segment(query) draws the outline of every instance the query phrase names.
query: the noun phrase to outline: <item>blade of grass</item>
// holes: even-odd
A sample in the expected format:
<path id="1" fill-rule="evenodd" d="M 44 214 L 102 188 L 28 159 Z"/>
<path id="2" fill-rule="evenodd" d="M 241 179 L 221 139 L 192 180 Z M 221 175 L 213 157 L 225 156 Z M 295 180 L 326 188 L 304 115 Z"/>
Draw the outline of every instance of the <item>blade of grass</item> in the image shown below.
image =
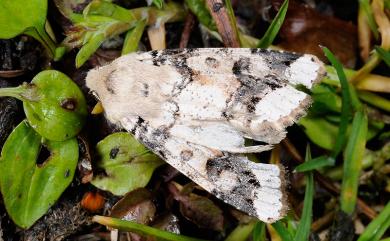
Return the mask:
<path id="1" fill-rule="evenodd" d="M 161 9 L 163 7 L 164 1 L 165 0 L 153 0 L 153 4 L 158 8 Z"/>
<path id="2" fill-rule="evenodd" d="M 383 59 L 386 64 L 390 67 L 390 52 L 388 51 L 386 51 L 382 48 L 378 46 L 375 46 L 375 49 L 379 56 Z"/>
<path id="3" fill-rule="evenodd" d="M 173 241 L 206 241 L 199 239 L 185 236 L 165 231 L 155 228 L 129 221 L 122 220 L 120 219 L 102 216 L 94 216 L 91 221 L 104 225 L 120 230 L 134 232 L 143 235 L 148 235 L 152 236 L 166 240 Z"/>
<path id="4" fill-rule="evenodd" d="M 359 238 L 358 241 L 375 241 L 379 240 L 390 226 L 390 202 L 388 202 L 386 206 L 384 208 L 374 220 L 370 222 L 370 223 L 366 228 Z M 388 238 L 384 240 L 390 240 L 390 238 Z"/>
<path id="5" fill-rule="evenodd" d="M 121 54 L 124 55 L 133 52 L 137 51 L 138 49 L 139 42 L 141 38 L 143 33 L 146 26 L 146 20 L 140 20 L 142 21 L 138 21 L 136 25 L 133 29 L 128 31 L 125 38 Z"/>
<path id="6" fill-rule="evenodd" d="M 303 163 L 299 165 L 295 168 L 295 171 L 300 172 L 304 172 L 313 170 L 321 168 L 327 166 L 333 166 L 335 162 L 335 159 L 331 157 L 327 156 L 322 156 L 315 158 Z"/>
<path id="7" fill-rule="evenodd" d="M 309 239 L 311 223 L 312 221 L 312 211 L 314 191 L 314 184 L 313 173 L 309 172 L 305 174 L 306 178 L 306 185 L 303 210 L 300 221 L 298 225 L 296 233 L 294 237 L 294 241 L 305 241 Z M 307 163 L 311 161 L 311 155 L 310 146 L 308 145 L 306 149 L 305 163 Z"/>
<path id="8" fill-rule="evenodd" d="M 345 74 L 343 70 L 343 66 L 342 65 L 328 48 L 324 47 L 323 51 L 325 55 L 331 63 L 335 69 L 339 78 L 341 86 L 342 96 L 341 121 L 340 121 L 338 133 L 334 147 L 331 156 L 335 159 L 341 151 L 344 146 L 346 142 L 347 137 L 346 136 L 346 132 L 351 114 L 352 112 L 351 107 L 351 103 L 350 86 L 348 82 Z"/>
<path id="9" fill-rule="evenodd" d="M 366 138 L 368 127 L 368 123 L 367 116 L 364 110 L 360 110 L 355 113 L 353 121 L 351 130 L 348 142 L 344 152 L 344 156 L 343 177 L 340 196 L 341 210 L 348 214 L 352 214 L 355 208 L 356 204 L 357 197 L 358 181 L 359 177 L 362 167 L 362 159 L 363 159 L 366 142 Z"/>
<path id="10" fill-rule="evenodd" d="M 379 92 L 390 93 L 390 78 L 388 77 L 383 76 L 374 74 L 367 74 L 357 83 L 355 87 L 360 90 L 365 90 Z M 340 86 L 340 82 L 335 69 L 331 66 L 327 65 L 326 67 L 327 75 L 322 81 L 322 83 L 324 83 L 328 84 L 332 86 Z M 351 69 L 344 68 L 344 71 L 348 79 L 353 77 L 356 73 L 356 71 Z"/>
<path id="11" fill-rule="evenodd" d="M 289 1 L 285 0 L 274 19 L 273 20 L 267 30 L 263 37 L 260 40 L 257 45 L 258 48 L 266 48 L 270 46 L 278 33 L 284 21 L 288 7 Z"/>
<path id="12" fill-rule="evenodd" d="M 358 95 L 360 99 L 376 107 L 386 111 L 389 112 L 390 112 L 390 100 L 389 100 L 371 92 L 367 91 L 358 91 Z"/>
<path id="13" fill-rule="evenodd" d="M 377 39 L 379 38 L 378 27 L 374 19 L 372 10 L 370 5 L 370 1 L 368 0 L 359 0 L 359 7 L 361 7 L 362 8 L 364 13 L 367 20 L 367 22 L 373 34 L 375 39 Z"/>
<path id="14" fill-rule="evenodd" d="M 284 225 L 282 221 L 278 221 L 274 223 L 273 222 L 272 226 L 276 231 L 282 239 L 284 241 L 293 241 L 293 237 L 292 236 L 288 230 Z"/>
<path id="15" fill-rule="evenodd" d="M 253 221 L 246 224 L 241 224 L 236 227 L 229 235 L 225 240 L 226 241 L 243 241 L 247 240 L 255 226 L 256 222 Z"/>
<path id="16" fill-rule="evenodd" d="M 266 227 L 264 222 L 257 222 L 254 227 L 253 230 L 253 241 L 264 241 L 265 239 L 266 230 L 265 227 Z"/>

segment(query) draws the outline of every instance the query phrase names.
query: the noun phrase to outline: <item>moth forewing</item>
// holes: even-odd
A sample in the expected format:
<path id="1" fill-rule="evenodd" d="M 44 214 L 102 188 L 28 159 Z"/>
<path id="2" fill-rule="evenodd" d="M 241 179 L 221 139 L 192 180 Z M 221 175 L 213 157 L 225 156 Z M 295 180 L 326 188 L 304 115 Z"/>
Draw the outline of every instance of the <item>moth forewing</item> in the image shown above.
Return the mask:
<path id="1" fill-rule="evenodd" d="M 89 71 L 87 78 L 87 85 L 98 97 L 102 103 L 107 117 L 110 121 L 125 128 L 150 149 L 192 180 L 227 203 L 256 217 L 265 222 L 273 222 L 283 217 L 287 208 L 283 171 L 279 166 L 253 163 L 239 153 L 258 152 L 269 150 L 273 144 L 280 142 L 286 135 L 285 128 L 293 123 L 306 113 L 311 101 L 310 96 L 294 88 L 297 84 L 310 88 L 321 79 L 325 71 L 322 63 L 314 56 L 258 49 L 239 49 L 217 48 L 215 49 L 185 49 L 154 51 L 142 53 L 135 53 L 120 57 L 108 65 Z M 266 145 L 244 146 L 244 137 L 264 142 Z"/>

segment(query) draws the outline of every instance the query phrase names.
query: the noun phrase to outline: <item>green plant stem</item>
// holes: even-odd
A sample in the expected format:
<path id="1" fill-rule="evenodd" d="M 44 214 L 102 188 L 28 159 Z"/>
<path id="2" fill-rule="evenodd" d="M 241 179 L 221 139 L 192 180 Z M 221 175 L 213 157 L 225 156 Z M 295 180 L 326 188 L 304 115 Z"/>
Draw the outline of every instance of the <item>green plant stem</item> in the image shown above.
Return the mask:
<path id="1" fill-rule="evenodd" d="M 44 46 L 48 53 L 51 58 L 55 57 L 56 45 L 49 35 L 48 35 L 44 29 L 40 30 L 35 28 L 28 28 L 24 33 L 36 39 L 37 40 Z"/>
<path id="2" fill-rule="evenodd" d="M 17 87 L 1 88 L 0 89 L 0 96 L 3 97 L 13 97 L 22 101 L 37 101 L 39 98 L 39 96 L 36 90 L 36 88 L 32 87 L 31 86 L 27 84 L 24 84 Z"/>
<path id="3" fill-rule="evenodd" d="M 126 231 L 134 232 L 143 235 L 151 235 L 165 240 L 176 241 L 205 241 L 205 240 L 184 236 L 154 228 L 144 225 L 133 222 L 109 217 L 99 216 L 94 216 L 91 221 L 104 225 L 121 230 Z"/>
<path id="4" fill-rule="evenodd" d="M 241 224 L 236 227 L 229 235 L 225 240 L 226 241 L 245 241 L 250 235 L 256 223 L 257 222 L 253 221 L 246 224 Z"/>
<path id="5" fill-rule="evenodd" d="M 363 109 L 356 112 L 353 120 L 352 127 L 347 145 L 344 154 L 343 177 L 340 196 L 341 210 L 348 214 L 352 214 L 354 210 L 356 205 L 358 184 L 360 174 L 362 167 L 362 161 L 364 153 L 366 143 L 366 139 L 368 124 L 367 116 Z"/>
<path id="6" fill-rule="evenodd" d="M 379 55 L 378 55 L 375 51 L 366 63 L 365 63 L 363 67 L 358 70 L 349 80 L 352 83 L 357 83 L 362 80 L 362 78 L 373 70 L 381 61 L 381 59 Z"/>
<path id="7" fill-rule="evenodd" d="M 358 97 L 364 101 L 372 105 L 388 112 L 390 112 L 390 101 L 387 99 L 375 94 L 371 92 L 365 91 L 358 91 Z"/>
<path id="8" fill-rule="evenodd" d="M 359 80 L 359 82 L 355 84 L 355 88 L 362 90 L 374 91 L 379 92 L 390 93 L 390 78 L 384 76 L 372 74 L 367 74 Z M 327 67 L 326 65 L 327 76 L 321 81 L 324 83 L 329 84 L 329 85 L 338 87 L 340 86 L 340 82 L 336 73 L 336 71 L 333 67 L 328 65 Z M 356 73 L 356 72 L 357 71 L 345 68 L 343 69 L 348 79 L 352 78 Z"/>
<path id="9" fill-rule="evenodd" d="M 387 203 L 387 204 L 377 217 L 372 221 L 370 223 L 365 230 L 361 235 L 358 240 L 359 241 L 378 241 L 390 226 L 390 202 Z"/>

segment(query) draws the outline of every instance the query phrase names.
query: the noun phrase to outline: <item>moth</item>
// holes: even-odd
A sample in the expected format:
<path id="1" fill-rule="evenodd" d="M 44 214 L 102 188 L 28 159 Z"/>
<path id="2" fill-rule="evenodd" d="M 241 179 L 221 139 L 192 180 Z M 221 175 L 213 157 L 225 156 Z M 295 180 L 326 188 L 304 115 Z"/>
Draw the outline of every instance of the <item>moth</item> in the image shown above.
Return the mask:
<path id="1" fill-rule="evenodd" d="M 103 104 L 106 117 L 109 121 L 126 129 L 148 148 L 203 188 L 225 202 L 267 223 L 276 221 L 284 216 L 288 207 L 285 189 L 284 170 L 282 166 L 250 162 L 244 154 L 269 150 L 286 136 L 286 127 L 291 125 L 304 115 L 311 102 L 310 96 L 295 87 L 302 86 L 309 89 L 322 78 L 325 72 L 323 64 L 314 56 L 261 49 L 233 48 L 205 48 L 201 49 L 174 49 L 128 54 L 117 59 L 108 65 L 91 70 L 86 77 L 86 84 Z M 260 141 L 259 145 L 245 146 L 245 138 Z"/>

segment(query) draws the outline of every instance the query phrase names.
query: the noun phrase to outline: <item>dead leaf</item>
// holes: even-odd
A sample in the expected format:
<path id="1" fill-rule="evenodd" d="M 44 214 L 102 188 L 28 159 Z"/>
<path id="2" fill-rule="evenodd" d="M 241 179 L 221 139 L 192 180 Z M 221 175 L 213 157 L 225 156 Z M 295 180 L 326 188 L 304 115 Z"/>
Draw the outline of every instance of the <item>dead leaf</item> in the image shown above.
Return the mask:
<path id="1" fill-rule="evenodd" d="M 322 61 L 327 62 L 327 60 L 323 54 L 320 46 L 327 46 L 345 66 L 351 68 L 355 66 L 356 61 L 357 39 L 357 33 L 356 26 L 349 22 L 344 21 L 331 16 L 323 15 L 307 5 L 294 1 L 290 1 L 286 17 L 283 25 L 279 33 L 281 40 L 280 47 L 286 50 L 291 51 L 313 54 L 319 57 Z M 280 7 L 282 1 L 278 0 L 273 1 L 274 6 Z"/>

